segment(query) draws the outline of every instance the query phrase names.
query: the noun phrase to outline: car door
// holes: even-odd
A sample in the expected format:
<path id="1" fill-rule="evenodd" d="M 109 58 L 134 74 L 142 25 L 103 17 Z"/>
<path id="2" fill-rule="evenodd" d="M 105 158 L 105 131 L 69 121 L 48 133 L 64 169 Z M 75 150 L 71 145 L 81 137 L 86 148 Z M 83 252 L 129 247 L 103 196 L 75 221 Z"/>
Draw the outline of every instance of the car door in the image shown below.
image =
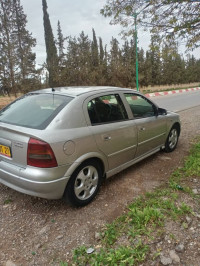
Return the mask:
<path id="1" fill-rule="evenodd" d="M 156 106 L 149 100 L 145 97 L 141 95 L 132 93 L 124 93 L 125 97 L 130 107 L 134 117 L 137 128 L 138 146 L 137 145 L 136 158 L 146 154 L 150 153 L 155 150 L 160 148 L 165 143 L 167 128 L 167 123 L 165 115 L 158 115 Z"/>
<path id="2" fill-rule="evenodd" d="M 87 110 L 91 125 L 90 123 L 89 127 L 95 139 L 98 149 L 106 155 L 108 160 L 109 166 L 109 170 L 116 168 L 134 159 L 137 145 L 137 132 L 136 127 L 133 126 L 133 122 L 129 120 L 124 106 L 119 95 L 120 94 L 107 94 L 95 98 L 91 98 L 87 100 Z"/>

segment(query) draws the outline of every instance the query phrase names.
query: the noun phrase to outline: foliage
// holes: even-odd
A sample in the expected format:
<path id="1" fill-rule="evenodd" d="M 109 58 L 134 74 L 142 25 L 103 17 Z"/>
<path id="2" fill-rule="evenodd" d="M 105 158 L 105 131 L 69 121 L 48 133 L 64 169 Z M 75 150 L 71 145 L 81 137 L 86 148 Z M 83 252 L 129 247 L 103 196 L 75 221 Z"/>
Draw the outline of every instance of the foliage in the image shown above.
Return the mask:
<path id="1" fill-rule="evenodd" d="M 0 6 L 0 85 L 11 90 L 15 95 L 17 90 L 24 91 L 30 88 L 29 82 L 35 85 L 39 83 L 39 77 L 37 72 L 35 69 L 35 55 L 32 51 L 32 49 L 35 45 L 36 41 L 29 32 L 26 28 L 27 19 L 19 0 L 8 0 L 4 1 L 1 1 Z"/>
<path id="2" fill-rule="evenodd" d="M 7 88 L 12 88 L 12 92 L 20 91 L 25 92 L 43 87 L 64 86 L 86 86 L 90 85 L 99 86 L 114 86 L 136 88 L 136 73 L 135 69 L 136 59 L 136 50 L 134 38 L 125 41 L 120 45 L 116 38 L 112 38 L 109 47 L 103 45 L 103 41 L 101 37 L 97 38 L 96 32 L 92 28 L 92 40 L 82 31 L 78 37 L 67 36 L 63 36 L 61 25 L 59 21 L 57 27 L 57 40 L 54 37 L 47 8 L 46 0 L 42 1 L 43 6 L 45 39 L 47 56 L 47 60 L 42 69 L 35 70 L 35 63 L 36 55 L 31 51 L 37 42 L 26 29 L 27 20 L 19 0 L 8 0 L 0 2 L 0 86 Z M 139 71 L 139 86 L 168 85 L 186 83 L 199 82 L 200 65 L 200 61 L 189 55 L 186 60 L 178 51 L 178 43 L 172 39 L 162 44 L 162 37 L 154 31 L 151 37 L 151 43 L 149 48 L 145 53 L 143 49 L 138 48 Z M 131 15 L 132 9 L 127 5 L 128 1 L 123 1 L 123 6 L 118 9 L 122 1 L 112 1 L 115 8 L 110 6 L 102 11 L 105 16 L 112 16 L 116 11 L 116 22 L 120 19 L 119 17 L 126 3 L 126 13 Z M 46 75 L 45 84 L 41 84 L 40 76 L 43 69 L 43 76 Z M 107 1 L 107 5 L 111 5 L 111 1 Z M 144 1 L 139 1 L 140 5 Z M 131 1 L 133 4 L 137 1 Z M 128 21 L 124 25 L 128 25 Z"/>
<path id="3" fill-rule="evenodd" d="M 82 31 L 78 38 L 70 36 L 66 38 L 66 49 L 63 45 L 67 52 L 62 58 L 62 62 L 59 63 L 59 81 L 61 85 L 75 85 L 79 86 L 84 85 L 98 85 L 102 86 L 106 85 L 115 86 L 129 87 L 133 88 L 136 87 L 136 78 L 135 65 L 136 61 L 135 50 L 135 43 L 133 39 L 126 41 L 120 47 L 119 42 L 116 38 L 112 38 L 109 51 L 107 47 L 103 47 L 103 43 L 101 37 L 97 43 L 95 30 L 93 28 L 93 36 L 92 40 Z M 138 48 L 139 72 L 139 83 L 140 87 L 152 85 L 167 85 L 184 83 L 199 82 L 200 60 L 195 59 L 193 56 L 188 56 L 187 61 L 183 56 L 178 53 L 177 42 L 170 42 L 162 46 L 159 35 L 153 35 L 152 38 L 150 47 L 146 54 L 144 53 L 143 49 Z"/>
<path id="4" fill-rule="evenodd" d="M 133 16 L 137 13 L 137 17 L 138 23 L 146 28 L 150 26 L 152 33 L 159 33 L 162 39 L 166 40 L 179 38 L 184 40 L 188 48 L 194 48 L 200 46 L 200 19 L 199 15 L 200 11 L 200 1 L 186 0 L 173 0 L 161 1 L 157 0 L 145 1 L 147 0 L 140 1 L 132 0 L 134 1 L 112 0 L 107 0 L 106 4 L 101 10 L 101 14 L 106 17 L 112 17 L 111 24 L 119 24 L 124 28 L 123 32 L 124 36 L 133 34 L 133 23 L 134 21 Z"/>

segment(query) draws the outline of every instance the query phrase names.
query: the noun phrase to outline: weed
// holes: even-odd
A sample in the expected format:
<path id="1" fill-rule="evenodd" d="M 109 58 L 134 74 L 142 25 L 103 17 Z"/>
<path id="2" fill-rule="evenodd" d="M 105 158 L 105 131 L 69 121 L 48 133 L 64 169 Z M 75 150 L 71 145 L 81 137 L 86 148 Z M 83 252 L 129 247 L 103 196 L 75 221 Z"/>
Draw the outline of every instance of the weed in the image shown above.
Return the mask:
<path id="1" fill-rule="evenodd" d="M 172 240 L 175 240 L 176 238 L 174 234 L 172 233 L 169 235 Z"/>
<path id="2" fill-rule="evenodd" d="M 200 175 L 200 143 L 198 143 L 191 149 L 191 153 L 187 159 L 185 163 L 185 165 L 183 169 L 185 173 L 186 176 L 195 176 L 199 177 Z"/>
<path id="3" fill-rule="evenodd" d="M 153 207 L 148 206 L 142 209 L 136 208 L 130 208 L 131 212 L 129 214 L 132 220 L 131 222 L 133 223 L 136 229 L 142 229 L 148 225 L 150 223 L 155 223 L 159 225 L 160 225 L 164 217 L 160 211 L 160 210 L 152 208 Z"/>
<path id="4" fill-rule="evenodd" d="M 91 254 L 90 255 L 86 254 L 86 248 L 82 248 L 75 251 L 74 256 L 74 262 L 78 265 L 84 265 L 88 263 L 88 261 L 90 261 L 90 265 L 134 265 L 135 263 L 144 261 L 149 248 L 148 246 L 141 243 L 140 242 L 137 246 L 133 247 L 129 247 L 123 246 L 119 247 L 116 249 L 110 248 L 112 249 L 101 249 L 100 252 L 95 253 Z"/>
<path id="5" fill-rule="evenodd" d="M 153 254 L 153 260 L 155 260 L 159 255 L 160 257 L 160 251 L 157 251 L 157 252 Z"/>
<path id="6" fill-rule="evenodd" d="M 109 224 L 108 223 L 107 228 L 104 235 L 104 240 L 106 244 L 111 245 L 116 241 L 117 237 L 119 234 L 119 232 L 117 230 L 117 223 L 111 223 L 113 224 Z"/>
<path id="7" fill-rule="evenodd" d="M 68 263 L 64 262 L 61 261 L 60 264 L 60 266 L 68 266 Z"/>
<path id="8" fill-rule="evenodd" d="M 12 203 L 14 201 L 11 199 L 7 199 L 4 201 L 4 205 Z"/>

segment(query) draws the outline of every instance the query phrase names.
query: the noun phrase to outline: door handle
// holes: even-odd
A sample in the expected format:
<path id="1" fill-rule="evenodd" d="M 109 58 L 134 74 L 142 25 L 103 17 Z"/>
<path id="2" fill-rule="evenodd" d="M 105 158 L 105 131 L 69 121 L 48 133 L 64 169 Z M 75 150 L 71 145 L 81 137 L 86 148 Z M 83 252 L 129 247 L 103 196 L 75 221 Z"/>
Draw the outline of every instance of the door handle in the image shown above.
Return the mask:
<path id="1" fill-rule="evenodd" d="M 104 136 L 104 140 L 106 141 L 111 140 L 111 136 Z"/>

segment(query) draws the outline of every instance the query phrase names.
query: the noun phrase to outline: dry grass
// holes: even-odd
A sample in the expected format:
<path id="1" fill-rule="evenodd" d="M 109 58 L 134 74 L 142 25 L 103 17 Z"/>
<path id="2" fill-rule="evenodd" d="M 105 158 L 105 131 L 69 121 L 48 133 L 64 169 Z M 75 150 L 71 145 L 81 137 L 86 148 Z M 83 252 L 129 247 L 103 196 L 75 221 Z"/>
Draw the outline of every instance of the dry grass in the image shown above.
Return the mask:
<path id="1" fill-rule="evenodd" d="M 145 91 L 149 91 L 153 92 L 162 91 L 173 89 L 177 89 L 181 88 L 179 89 L 189 88 L 198 87 L 200 86 L 200 82 L 195 83 L 181 84 L 164 85 L 157 86 L 153 86 L 141 87 L 140 90 L 141 92 Z"/>

